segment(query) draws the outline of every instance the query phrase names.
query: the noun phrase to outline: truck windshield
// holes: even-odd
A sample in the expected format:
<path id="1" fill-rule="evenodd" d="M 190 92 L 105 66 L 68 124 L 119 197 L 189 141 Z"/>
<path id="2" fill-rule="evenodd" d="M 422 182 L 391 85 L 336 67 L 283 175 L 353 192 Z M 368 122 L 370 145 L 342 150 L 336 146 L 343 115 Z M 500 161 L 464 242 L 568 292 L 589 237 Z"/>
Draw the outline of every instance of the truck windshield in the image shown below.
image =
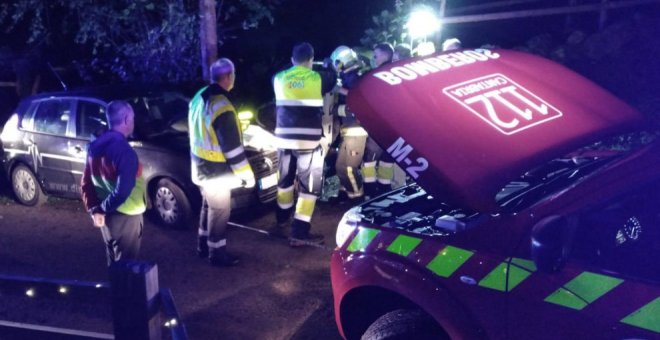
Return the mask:
<path id="1" fill-rule="evenodd" d="M 593 144 L 570 153 L 565 156 L 550 161 L 526 172 L 517 179 L 507 184 L 496 196 L 496 202 L 507 211 L 516 211 L 530 206 L 541 199 L 571 185 L 631 151 L 649 143 L 655 139 L 656 133 L 640 132 L 621 136 Z"/>

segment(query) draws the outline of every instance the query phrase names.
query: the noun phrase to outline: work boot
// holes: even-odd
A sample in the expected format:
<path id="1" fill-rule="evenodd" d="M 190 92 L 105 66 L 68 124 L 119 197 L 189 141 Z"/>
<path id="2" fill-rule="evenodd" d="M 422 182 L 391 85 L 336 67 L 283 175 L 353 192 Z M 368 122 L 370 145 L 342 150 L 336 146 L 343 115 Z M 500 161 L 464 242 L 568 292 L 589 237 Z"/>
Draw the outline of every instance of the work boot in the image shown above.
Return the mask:
<path id="1" fill-rule="evenodd" d="M 277 209 L 276 207 L 276 220 L 278 224 L 285 224 L 290 220 L 292 215 L 293 215 L 293 207 L 286 209 L 282 209 L 278 207 Z"/>
<path id="2" fill-rule="evenodd" d="M 225 267 L 235 266 L 239 263 L 239 259 L 237 257 L 230 254 L 226 251 L 222 251 L 215 253 L 209 257 L 209 262 L 212 266 Z"/>
<path id="3" fill-rule="evenodd" d="M 276 224 L 270 227 L 267 231 L 270 237 L 271 236 L 280 238 L 284 238 L 287 236 L 286 233 L 286 228 L 288 224 L 287 222 L 277 222 Z"/>
<path id="4" fill-rule="evenodd" d="M 197 253 L 200 258 L 207 258 L 209 255 L 209 250 L 207 242 L 208 241 L 208 237 L 204 236 L 199 236 L 198 238 Z"/>
<path id="5" fill-rule="evenodd" d="M 290 237 L 289 240 L 289 246 L 295 248 L 306 246 L 318 247 L 324 244 L 324 236 L 320 234 L 309 233 L 307 237 L 300 238 L 296 238 Z"/>

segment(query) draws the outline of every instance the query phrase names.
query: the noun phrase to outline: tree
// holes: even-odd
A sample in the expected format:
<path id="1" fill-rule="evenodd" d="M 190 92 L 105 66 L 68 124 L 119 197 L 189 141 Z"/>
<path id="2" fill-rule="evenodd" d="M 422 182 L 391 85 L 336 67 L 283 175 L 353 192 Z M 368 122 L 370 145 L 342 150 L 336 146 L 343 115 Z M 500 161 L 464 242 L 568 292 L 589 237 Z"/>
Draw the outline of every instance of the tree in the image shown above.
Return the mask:
<path id="1" fill-rule="evenodd" d="M 366 29 L 363 36 L 360 40 L 363 46 L 370 48 L 378 43 L 388 42 L 394 45 L 409 42 L 410 38 L 405 27 L 409 14 L 415 6 L 425 6 L 431 9 L 439 9 L 441 3 L 437 0 L 418 0 L 413 2 L 412 0 L 395 0 L 393 6 L 393 10 L 384 10 L 380 13 L 372 17 L 373 27 Z"/>
<path id="2" fill-rule="evenodd" d="M 102 74 L 125 81 L 162 81 L 173 82 L 199 79 L 199 70 L 207 68 L 207 64 L 200 66 L 200 28 L 199 5 L 206 3 L 216 7 L 218 15 L 214 25 L 204 25 L 206 29 L 216 30 L 218 45 L 222 46 L 222 41 L 234 37 L 233 32 L 239 29 L 249 29 L 255 27 L 262 21 L 274 22 L 271 13 L 280 0 L 237 0 L 231 1 L 199 0 L 199 4 L 193 0 L 117 0 L 111 1 L 79 0 L 19 0 L 9 4 L 0 4 L 0 24 L 5 25 L 7 31 L 18 31 L 23 27 L 29 34 L 25 43 L 32 47 L 40 46 L 50 53 L 61 53 L 64 46 L 76 47 L 80 53 L 73 57 L 82 75 Z"/>

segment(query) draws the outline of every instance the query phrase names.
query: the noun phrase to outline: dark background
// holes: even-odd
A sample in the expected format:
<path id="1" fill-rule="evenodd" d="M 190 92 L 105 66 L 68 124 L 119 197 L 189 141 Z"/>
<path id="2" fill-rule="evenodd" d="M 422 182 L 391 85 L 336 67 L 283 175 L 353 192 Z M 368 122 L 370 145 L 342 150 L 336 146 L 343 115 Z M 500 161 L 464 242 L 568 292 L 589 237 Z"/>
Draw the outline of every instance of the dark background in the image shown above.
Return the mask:
<path id="1" fill-rule="evenodd" d="M 558 61 L 563 63 L 604 86 L 633 104 L 638 94 L 648 97 L 645 92 L 657 88 L 655 81 L 660 75 L 657 58 L 660 51 L 660 5 L 654 4 L 607 11 L 607 22 L 604 30 L 598 31 L 598 12 L 579 13 L 569 17 L 562 15 L 447 25 L 432 38 L 438 46 L 442 40 L 451 37 L 458 37 L 467 49 L 488 45 L 506 48 L 526 49 L 538 54 L 556 59 L 553 53 L 564 45 L 573 32 L 580 31 L 587 37 L 583 42 L 564 51 L 566 55 Z M 340 45 L 358 47 L 366 29 L 373 26 L 372 17 L 384 10 L 394 11 L 394 0 L 338 0 L 328 1 L 306 0 L 283 0 L 273 13 L 274 24 L 262 23 L 257 29 L 236 32 L 235 39 L 226 40 L 219 48 L 219 55 L 231 58 L 237 64 L 237 81 L 234 93 L 240 107 L 254 109 L 272 99 L 270 79 L 274 73 L 288 66 L 292 46 L 299 41 L 309 41 L 315 47 L 317 60 L 328 57 L 334 48 Z M 84 51 L 73 44 L 46 51 L 40 56 L 42 78 L 39 91 L 62 89 L 59 83 L 45 65 L 46 60 L 56 66 L 67 66 Z M 462 13 L 451 13 L 455 8 L 499 2 L 502 0 L 447 0 L 446 16 L 554 7 L 569 5 L 569 0 L 541 0 L 529 3 Z M 0 57 L 23 51 L 26 32 L 0 32 Z M 4 94 L 0 101 L 0 118 L 15 106 L 16 97 L 8 87 L 0 87 Z M 71 71 L 62 76 L 70 88 L 86 84 Z M 189 93 L 204 84 L 198 82 L 182 84 Z M 5 64 L 0 72 L 0 79 L 10 73 Z M 580 0 L 579 3 L 599 3 L 594 0 Z M 594 51 L 603 50 L 603 54 L 594 56 Z M 108 82 L 100 77 L 95 84 Z M 372 46 L 361 46 L 368 49 Z"/>

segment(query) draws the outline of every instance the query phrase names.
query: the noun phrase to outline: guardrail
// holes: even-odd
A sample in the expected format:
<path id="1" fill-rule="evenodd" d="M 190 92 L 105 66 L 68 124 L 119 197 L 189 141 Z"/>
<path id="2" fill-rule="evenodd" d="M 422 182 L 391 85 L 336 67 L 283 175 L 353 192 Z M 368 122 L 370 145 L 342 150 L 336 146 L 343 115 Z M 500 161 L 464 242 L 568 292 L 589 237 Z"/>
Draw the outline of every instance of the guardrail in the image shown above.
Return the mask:
<path id="1" fill-rule="evenodd" d="M 152 263 L 133 261 L 120 261 L 109 267 L 110 282 L 97 283 L 72 280 L 62 280 L 0 274 L 0 297 L 6 295 L 32 297 L 64 298 L 69 302 L 76 303 L 93 301 L 101 305 L 111 305 L 112 312 L 113 334 L 101 333 L 79 330 L 0 320 L 0 334 L 9 338 L 50 339 L 146 339 L 153 340 L 166 338 L 176 340 L 188 340 L 187 333 L 178 313 L 170 289 L 159 289 L 157 266 Z"/>

